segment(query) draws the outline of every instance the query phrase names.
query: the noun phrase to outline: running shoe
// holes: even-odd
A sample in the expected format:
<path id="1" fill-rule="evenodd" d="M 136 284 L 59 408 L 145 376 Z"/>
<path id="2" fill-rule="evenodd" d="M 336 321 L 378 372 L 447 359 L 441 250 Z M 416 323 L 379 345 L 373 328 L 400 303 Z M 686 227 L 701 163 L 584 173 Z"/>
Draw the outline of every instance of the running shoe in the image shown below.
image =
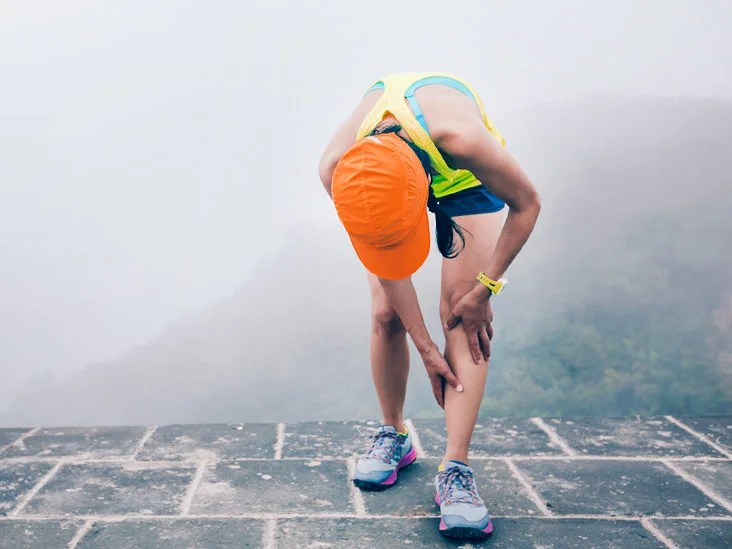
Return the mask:
<path id="1" fill-rule="evenodd" d="M 357 461 L 353 481 L 356 486 L 368 490 L 383 490 L 396 483 L 398 471 L 414 462 L 416 458 L 416 452 L 412 445 L 410 433 L 399 433 L 393 426 L 382 425 L 372 437 L 372 445 L 368 452 Z"/>
<path id="2" fill-rule="evenodd" d="M 435 501 L 440 507 L 441 517 L 439 528 L 440 533 L 446 536 L 465 539 L 483 539 L 489 537 L 493 530 L 493 526 L 485 505 L 477 491 L 473 471 L 470 467 L 460 461 L 449 461 L 439 466 L 435 482 L 436 492 Z"/>

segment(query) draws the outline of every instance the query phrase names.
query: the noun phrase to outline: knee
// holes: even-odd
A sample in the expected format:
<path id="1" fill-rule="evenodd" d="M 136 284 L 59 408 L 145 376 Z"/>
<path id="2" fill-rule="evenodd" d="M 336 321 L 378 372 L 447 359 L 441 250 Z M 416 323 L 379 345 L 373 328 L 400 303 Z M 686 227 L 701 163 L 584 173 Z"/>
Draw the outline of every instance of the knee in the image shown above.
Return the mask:
<path id="1" fill-rule="evenodd" d="M 389 337 L 400 335 L 405 333 L 405 329 L 399 317 L 388 302 L 375 302 L 372 308 L 372 325 L 375 333 Z"/>
<path id="2" fill-rule="evenodd" d="M 448 316 L 457 304 L 470 290 L 470 288 L 456 287 L 443 290 L 440 303 L 440 315 L 443 323 L 446 321 Z"/>

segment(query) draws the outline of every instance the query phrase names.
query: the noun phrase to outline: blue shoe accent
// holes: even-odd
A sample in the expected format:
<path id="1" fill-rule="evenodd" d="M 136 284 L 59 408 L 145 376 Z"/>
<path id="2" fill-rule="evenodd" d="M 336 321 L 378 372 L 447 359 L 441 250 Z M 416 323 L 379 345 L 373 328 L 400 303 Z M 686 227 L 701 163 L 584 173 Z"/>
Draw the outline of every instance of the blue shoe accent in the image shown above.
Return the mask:
<path id="1" fill-rule="evenodd" d="M 361 488 L 373 490 L 382 490 L 396 483 L 398 471 L 412 463 L 416 458 L 416 452 L 412 445 L 410 433 L 400 434 L 393 426 L 382 425 L 372 437 L 372 445 L 368 452 L 356 462 L 354 483 Z"/>
<path id="2" fill-rule="evenodd" d="M 472 469 L 461 462 L 455 461 L 449 461 L 439 470 L 435 480 L 436 495 L 435 500 L 440 507 L 441 517 L 439 528 L 441 534 L 452 537 L 474 539 L 482 539 L 488 537 L 492 532 L 493 526 L 485 504 L 478 494 Z"/>

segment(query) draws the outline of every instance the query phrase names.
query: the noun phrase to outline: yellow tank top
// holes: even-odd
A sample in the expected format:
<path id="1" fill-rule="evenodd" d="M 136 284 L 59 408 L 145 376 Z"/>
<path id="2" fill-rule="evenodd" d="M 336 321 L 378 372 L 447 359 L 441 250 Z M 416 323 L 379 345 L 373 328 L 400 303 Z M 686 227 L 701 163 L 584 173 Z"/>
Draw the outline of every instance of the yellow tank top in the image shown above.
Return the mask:
<path id="1" fill-rule="evenodd" d="M 358 131 L 356 139 L 361 139 L 368 135 L 383 119 L 388 114 L 393 115 L 415 144 L 429 154 L 433 167 L 437 174 L 432 177 L 432 187 L 437 199 L 482 184 L 469 170 L 450 168 L 431 139 L 422 111 L 414 95 L 417 88 L 431 84 L 440 84 L 449 86 L 459 90 L 475 100 L 479 108 L 486 128 L 505 147 L 505 140 L 501 133 L 495 128 L 485 112 L 482 101 L 476 91 L 465 81 L 452 75 L 441 73 L 398 73 L 386 77 L 373 84 L 367 93 L 375 89 L 384 89 L 383 94 L 365 118 Z"/>

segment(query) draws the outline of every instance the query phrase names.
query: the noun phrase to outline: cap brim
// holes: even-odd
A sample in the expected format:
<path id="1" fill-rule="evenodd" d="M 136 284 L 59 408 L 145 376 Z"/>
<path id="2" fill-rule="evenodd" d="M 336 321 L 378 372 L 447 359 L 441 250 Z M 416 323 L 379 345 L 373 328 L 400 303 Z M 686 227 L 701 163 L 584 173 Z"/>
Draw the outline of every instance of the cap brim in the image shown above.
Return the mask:
<path id="1" fill-rule="evenodd" d="M 388 249 L 378 248 L 365 244 L 351 238 L 353 246 L 360 260 L 369 271 L 379 277 L 394 280 L 407 278 L 416 272 L 424 263 L 429 253 L 430 245 L 430 231 L 427 210 L 426 207 L 422 216 L 418 222 L 414 233 L 396 247 Z"/>

